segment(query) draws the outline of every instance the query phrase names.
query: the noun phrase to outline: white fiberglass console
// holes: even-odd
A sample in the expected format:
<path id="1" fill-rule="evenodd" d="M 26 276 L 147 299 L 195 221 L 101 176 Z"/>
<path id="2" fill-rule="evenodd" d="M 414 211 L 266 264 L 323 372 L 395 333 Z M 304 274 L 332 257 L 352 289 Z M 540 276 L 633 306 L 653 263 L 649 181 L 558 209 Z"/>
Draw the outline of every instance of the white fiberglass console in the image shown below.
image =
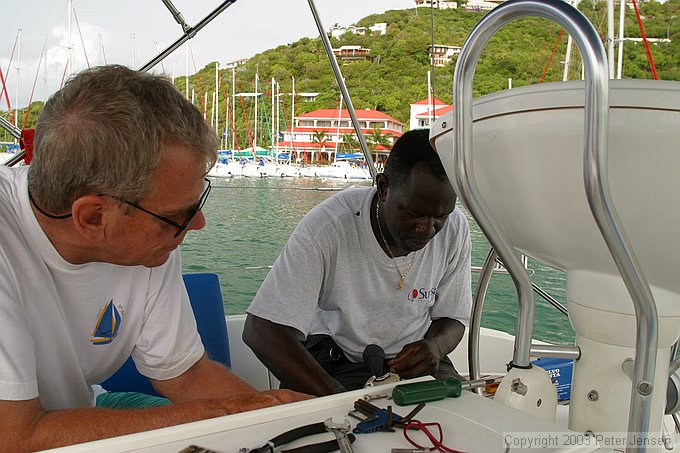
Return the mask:
<path id="1" fill-rule="evenodd" d="M 473 104 L 472 163 L 481 198 L 509 243 L 522 252 L 567 272 L 568 310 L 583 355 L 575 364 L 570 415 L 570 428 L 577 431 L 626 431 L 632 381 L 622 369 L 622 362 L 635 354 L 635 313 L 633 304 L 589 208 L 584 187 L 583 165 L 584 143 L 584 82 L 575 81 L 542 84 L 510 90 L 478 98 Z M 680 82 L 633 80 L 610 80 L 609 88 L 608 170 L 612 201 L 653 293 L 658 313 L 659 338 L 656 371 L 653 411 L 652 431 L 659 429 L 664 408 L 670 349 L 680 336 L 680 211 L 677 200 L 680 193 Z M 435 122 L 430 135 L 451 179 L 455 178 L 453 150 L 453 112 Z"/>

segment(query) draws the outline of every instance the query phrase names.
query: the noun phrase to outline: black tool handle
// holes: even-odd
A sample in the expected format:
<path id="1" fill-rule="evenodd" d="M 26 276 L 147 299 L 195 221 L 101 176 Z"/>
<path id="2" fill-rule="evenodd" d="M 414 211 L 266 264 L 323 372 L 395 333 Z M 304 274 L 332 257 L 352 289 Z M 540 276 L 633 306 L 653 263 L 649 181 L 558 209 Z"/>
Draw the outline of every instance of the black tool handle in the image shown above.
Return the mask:
<path id="1" fill-rule="evenodd" d="M 276 447 L 292 442 L 294 440 L 311 435 L 316 434 L 323 433 L 327 431 L 324 421 L 315 423 L 299 427 L 283 433 L 271 439 L 270 442 Z"/>
<path id="2" fill-rule="evenodd" d="M 337 439 L 326 442 L 308 445 L 303 446 L 291 449 L 283 450 L 279 453 L 328 453 L 336 451 L 340 449 Z M 348 432 L 347 436 L 350 443 L 354 442 L 356 438 L 354 434 Z"/>
<path id="3" fill-rule="evenodd" d="M 376 377 L 382 376 L 384 373 L 383 367 L 385 355 L 383 348 L 376 344 L 370 344 L 363 350 L 363 359 L 372 375 Z"/>

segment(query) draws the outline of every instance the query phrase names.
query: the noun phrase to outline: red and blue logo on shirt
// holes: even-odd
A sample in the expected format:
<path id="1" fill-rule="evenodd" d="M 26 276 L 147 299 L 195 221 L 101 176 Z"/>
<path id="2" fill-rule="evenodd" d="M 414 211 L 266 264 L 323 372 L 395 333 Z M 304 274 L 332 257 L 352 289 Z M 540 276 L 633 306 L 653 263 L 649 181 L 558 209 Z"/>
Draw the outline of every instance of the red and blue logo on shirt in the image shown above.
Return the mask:
<path id="1" fill-rule="evenodd" d="M 410 301 L 419 301 L 423 300 L 426 301 L 434 298 L 437 292 L 437 288 L 433 288 L 429 289 L 422 288 L 418 289 L 414 288 L 409 292 L 408 299 Z"/>

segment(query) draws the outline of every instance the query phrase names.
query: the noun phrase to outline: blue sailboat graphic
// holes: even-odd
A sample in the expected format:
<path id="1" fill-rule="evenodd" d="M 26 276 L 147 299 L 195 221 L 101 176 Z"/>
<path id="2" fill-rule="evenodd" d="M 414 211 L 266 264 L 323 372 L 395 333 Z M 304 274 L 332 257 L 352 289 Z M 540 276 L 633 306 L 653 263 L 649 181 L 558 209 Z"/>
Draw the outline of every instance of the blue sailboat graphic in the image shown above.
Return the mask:
<path id="1" fill-rule="evenodd" d="M 103 308 L 92 334 L 91 343 L 96 344 L 110 344 L 117 335 L 120 325 L 121 317 L 119 312 L 113 303 L 112 298 Z"/>

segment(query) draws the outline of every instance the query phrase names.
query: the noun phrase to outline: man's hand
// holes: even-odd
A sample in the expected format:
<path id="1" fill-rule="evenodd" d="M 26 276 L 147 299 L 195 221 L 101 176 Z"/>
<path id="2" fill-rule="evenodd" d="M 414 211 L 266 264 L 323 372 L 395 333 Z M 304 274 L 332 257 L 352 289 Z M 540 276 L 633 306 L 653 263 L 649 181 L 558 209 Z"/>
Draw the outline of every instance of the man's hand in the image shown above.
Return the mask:
<path id="1" fill-rule="evenodd" d="M 401 378 L 410 378 L 427 375 L 428 374 L 432 375 L 436 374 L 441 359 L 440 354 L 435 344 L 426 339 L 405 345 L 395 358 L 388 362 L 391 372 L 398 374 Z"/>
<path id="2" fill-rule="evenodd" d="M 447 318 L 441 318 L 433 320 L 423 340 L 405 345 L 396 357 L 388 362 L 391 371 L 404 378 L 412 378 L 429 374 L 435 376 L 439 367 L 439 362 L 455 348 L 463 337 L 465 327 L 460 321 Z"/>

